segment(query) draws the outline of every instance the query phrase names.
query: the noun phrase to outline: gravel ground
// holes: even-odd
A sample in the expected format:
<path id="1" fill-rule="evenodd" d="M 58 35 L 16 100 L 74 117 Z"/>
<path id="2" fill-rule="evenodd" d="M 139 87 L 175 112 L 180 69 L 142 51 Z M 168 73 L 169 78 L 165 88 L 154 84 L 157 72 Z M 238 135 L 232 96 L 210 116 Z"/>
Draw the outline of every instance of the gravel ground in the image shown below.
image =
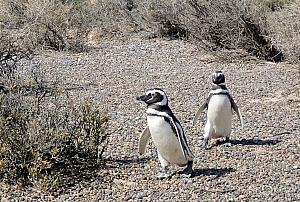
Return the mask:
<path id="1" fill-rule="evenodd" d="M 216 57 L 204 53 L 191 44 L 180 41 L 149 40 L 132 39 L 128 41 L 115 41 L 103 42 L 89 53 L 73 54 L 48 52 L 36 58 L 46 68 L 45 73 L 50 80 L 57 80 L 70 87 L 83 87 L 70 92 L 75 99 L 83 100 L 88 97 L 103 105 L 103 110 L 108 112 L 111 118 L 109 131 L 111 132 L 110 144 L 105 153 L 106 165 L 84 179 L 79 180 L 76 186 L 51 193 L 43 192 L 33 188 L 21 189 L 15 186 L 0 185 L 0 193 L 3 201 L 14 201 L 28 200 L 47 201 L 51 200 L 62 201 L 122 201 L 127 200 L 138 201 L 184 201 L 188 200 L 207 201 L 300 201 L 300 90 L 300 73 L 299 66 L 286 63 L 276 64 L 253 60 L 232 63 L 219 61 Z M 169 96 L 171 108 L 184 127 L 188 141 L 196 157 L 194 164 L 195 176 L 189 179 L 180 179 L 178 173 L 182 168 L 172 166 L 174 174 L 171 179 L 158 181 L 154 179 L 160 168 L 155 149 L 151 141 L 144 156 L 138 156 L 137 147 L 139 135 L 146 125 L 146 105 L 135 100 L 136 96 L 153 87 L 163 88 Z M 215 140 L 209 142 L 212 146 L 208 151 L 200 148 L 205 120 L 205 112 L 194 128 L 190 130 L 191 122 L 197 109 L 206 97 L 211 86 L 210 77 L 214 69 L 224 70 L 227 80 L 227 85 L 241 110 L 244 121 L 244 128 L 242 129 L 236 116 L 234 115 L 232 136 L 232 145 L 216 144 Z"/>

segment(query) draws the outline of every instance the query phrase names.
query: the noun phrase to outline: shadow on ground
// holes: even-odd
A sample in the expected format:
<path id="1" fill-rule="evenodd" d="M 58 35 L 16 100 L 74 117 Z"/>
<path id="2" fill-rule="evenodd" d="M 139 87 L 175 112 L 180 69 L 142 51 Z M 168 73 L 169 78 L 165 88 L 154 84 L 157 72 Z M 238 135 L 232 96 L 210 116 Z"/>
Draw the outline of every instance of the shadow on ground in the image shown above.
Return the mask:
<path id="1" fill-rule="evenodd" d="M 91 183 L 91 181 L 97 181 L 100 185 L 104 179 L 104 175 L 100 172 L 111 168 L 119 168 L 131 164 L 144 164 L 149 161 L 150 157 L 146 157 L 142 158 L 120 159 L 109 158 L 103 159 L 99 163 L 95 160 L 86 160 L 72 164 L 72 166 L 66 167 L 62 173 L 61 186 L 60 186 L 48 191 L 53 192 L 54 195 L 59 193 L 59 194 L 67 192 L 81 183 L 82 185 Z"/>
<path id="2" fill-rule="evenodd" d="M 275 139 L 264 140 L 258 139 L 242 139 L 240 140 L 230 140 L 229 142 L 227 141 L 216 141 L 215 145 L 220 145 L 229 143 L 233 145 L 245 145 L 243 146 L 250 145 L 258 145 L 256 146 L 265 145 L 275 145 L 282 141 L 281 140 Z"/>
<path id="3" fill-rule="evenodd" d="M 67 193 L 70 189 L 71 190 L 79 184 L 87 184 L 91 182 L 91 179 L 99 180 L 101 177 L 98 172 L 103 169 L 104 165 L 105 164 L 99 163 L 95 160 L 97 159 L 79 159 L 75 161 L 74 162 L 67 165 L 58 172 L 59 176 L 60 176 L 58 185 L 49 187 L 47 190 L 55 196 L 59 195 L 63 193 Z"/>
<path id="4" fill-rule="evenodd" d="M 217 176 L 214 178 L 218 178 L 224 176 L 224 175 L 229 173 L 231 172 L 235 172 L 235 169 L 231 168 L 204 168 L 202 169 L 196 169 L 194 170 L 193 177 L 204 176 L 202 175 L 206 176 L 210 176 L 212 175 Z"/>

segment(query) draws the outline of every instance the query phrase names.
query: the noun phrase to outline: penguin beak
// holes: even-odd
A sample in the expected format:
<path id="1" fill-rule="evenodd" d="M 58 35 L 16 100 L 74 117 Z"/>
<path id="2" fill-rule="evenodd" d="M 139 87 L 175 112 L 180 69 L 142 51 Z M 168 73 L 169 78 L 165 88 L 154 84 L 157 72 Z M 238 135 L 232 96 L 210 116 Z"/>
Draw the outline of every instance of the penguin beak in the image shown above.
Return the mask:
<path id="1" fill-rule="evenodd" d="M 135 98 L 139 101 L 143 101 L 145 102 L 153 97 L 150 96 L 152 95 L 141 95 L 143 96 L 138 96 Z"/>

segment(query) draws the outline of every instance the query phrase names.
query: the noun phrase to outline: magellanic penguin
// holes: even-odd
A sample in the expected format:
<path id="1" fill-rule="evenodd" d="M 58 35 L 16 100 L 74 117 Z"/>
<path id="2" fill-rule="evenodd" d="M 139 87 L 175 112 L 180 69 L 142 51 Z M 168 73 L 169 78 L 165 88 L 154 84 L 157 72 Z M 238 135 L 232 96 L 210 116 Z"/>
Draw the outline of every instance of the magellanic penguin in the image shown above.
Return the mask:
<path id="1" fill-rule="evenodd" d="M 207 121 L 205 125 L 204 136 L 204 140 L 202 146 L 204 148 L 208 148 L 208 139 L 213 138 L 225 137 L 225 141 L 228 142 L 230 141 L 229 137 L 230 137 L 232 125 L 232 109 L 235 111 L 241 123 L 243 128 L 243 122 L 241 114 L 238 108 L 225 84 L 225 76 L 222 71 L 215 71 L 212 75 L 213 86 L 206 100 L 201 106 L 197 112 L 194 118 L 192 125 L 193 127 L 199 117 L 201 112 L 207 109 Z"/>
<path id="2" fill-rule="evenodd" d="M 158 158 L 160 162 L 162 167 L 162 172 L 156 177 L 159 179 L 167 178 L 171 176 L 167 168 L 170 164 L 174 164 L 182 167 L 187 166 L 183 171 L 181 177 L 191 177 L 193 172 L 192 168 L 194 156 L 187 143 L 185 135 L 182 127 L 177 119 L 172 112 L 168 105 L 168 99 L 164 91 L 158 88 L 154 88 L 146 92 L 146 94 L 141 96 L 137 96 L 137 100 L 145 102 L 147 105 L 147 126 L 142 133 L 139 140 L 139 153 L 144 155 L 149 138 L 151 137 L 157 150 Z"/>

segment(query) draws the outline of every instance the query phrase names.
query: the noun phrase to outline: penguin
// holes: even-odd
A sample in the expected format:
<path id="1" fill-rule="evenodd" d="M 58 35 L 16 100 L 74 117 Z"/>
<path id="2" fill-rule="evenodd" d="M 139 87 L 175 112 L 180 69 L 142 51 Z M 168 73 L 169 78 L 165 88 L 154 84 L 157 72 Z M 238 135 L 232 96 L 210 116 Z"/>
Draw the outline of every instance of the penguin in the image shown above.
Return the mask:
<path id="1" fill-rule="evenodd" d="M 201 112 L 207 109 L 207 121 L 205 125 L 204 134 L 204 139 L 202 145 L 203 148 L 208 149 L 208 140 L 212 138 L 216 138 L 225 137 L 225 142 L 230 142 L 230 138 L 232 123 L 232 115 L 233 111 L 235 111 L 243 128 L 243 120 L 239 109 L 237 105 L 233 99 L 230 93 L 225 84 L 225 74 L 221 71 L 218 70 L 212 73 L 212 88 L 208 95 L 208 97 L 205 102 L 201 105 L 196 114 L 193 120 L 192 127 L 194 126 L 196 122 L 199 117 Z"/>
<path id="2" fill-rule="evenodd" d="M 193 164 L 194 155 L 189 147 L 182 127 L 180 123 L 171 110 L 168 105 L 168 99 L 166 94 L 163 90 L 158 88 L 148 90 L 144 95 L 137 96 L 136 100 L 145 102 L 147 105 L 147 127 L 143 131 L 140 136 L 138 149 L 140 154 L 144 154 L 148 142 L 151 137 L 157 150 L 158 158 L 162 167 L 162 172 L 155 177 L 158 179 L 162 179 L 172 177 L 168 170 L 168 165 L 177 165 L 181 167 L 187 166 L 182 172 L 181 177 L 188 178 L 192 176 L 193 170 L 192 168 Z"/>

